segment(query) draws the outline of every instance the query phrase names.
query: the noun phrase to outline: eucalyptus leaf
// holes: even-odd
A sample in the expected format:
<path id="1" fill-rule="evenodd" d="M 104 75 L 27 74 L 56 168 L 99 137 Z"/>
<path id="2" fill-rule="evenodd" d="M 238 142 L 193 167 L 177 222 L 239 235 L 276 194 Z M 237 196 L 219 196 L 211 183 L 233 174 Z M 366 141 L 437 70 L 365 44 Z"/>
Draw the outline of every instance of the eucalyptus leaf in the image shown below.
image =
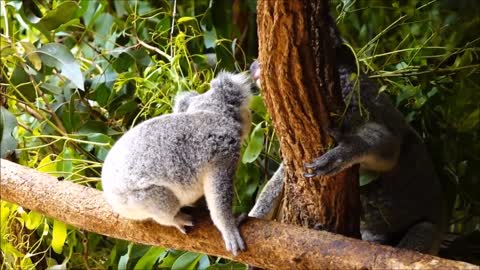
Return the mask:
<path id="1" fill-rule="evenodd" d="M 32 261 L 30 257 L 29 256 L 25 256 L 21 259 L 20 264 L 20 269 L 25 270 L 30 270 L 35 268 L 35 266 Z"/>
<path id="2" fill-rule="evenodd" d="M 69 147 L 66 147 L 60 155 L 58 156 L 58 160 L 56 168 L 57 168 L 58 175 L 65 177 L 65 178 L 70 177 L 73 171 L 73 164 L 72 160 L 74 157 L 74 150 Z"/>
<path id="3" fill-rule="evenodd" d="M 56 68 L 61 71 L 61 74 L 67 78 L 79 89 L 84 90 L 84 78 L 82 73 L 78 64 L 71 53 L 68 48 L 61 44 L 53 43 L 49 43 L 42 46 L 37 52 L 39 53 L 43 63 L 48 66 Z"/>
<path id="4" fill-rule="evenodd" d="M 171 269 L 176 260 L 183 254 L 185 253 L 185 252 L 174 250 L 168 250 L 167 254 L 166 255 L 158 266 L 159 269 L 166 268 Z"/>
<path id="5" fill-rule="evenodd" d="M 19 92 L 15 91 L 13 94 L 22 100 L 26 99 L 29 101 L 34 101 L 37 96 L 36 93 L 35 89 L 32 84 L 29 74 L 19 65 L 17 65 L 14 69 L 10 79 L 11 83 L 15 86 L 18 91 Z"/>
<path id="6" fill-rule="evenodd" d="M 121 270 L 127 270 L 128 268 L 128 263 L 130 259 L 130 255 L 132 250 L 133 244 L 134 243 L 131 243 L 128 245 L 128 249 L 126 253 L 120 257 L 118 264 L 118 269 Z"/>
<path id="7" fill-rule="evenodd" d="M 129 55 L 130 54 L 125 53 L 121 53 L 118 57 L 118 58 L 114 60 L 112 64 L 116 71 L 120 73 L 128 71 L 129 69 L 135 61 L 136 60 Z"/>
<path id="8" fill-rule="evenodd" d="M 361 169 L 359 172 L 359 184 L 360 186 L 364 186 L 368 184 L 377 179 L 380 175 L 378 172 L 371 171 L 369 170 L 365 170 Z"/>
<path id="9" fill-rule="evenodd" d="M 32 230 L 36 229 L 38 226 L 42 224 L 43 220 L 43 215 L 35 211 L 30 211 L 27 216 L 29 217 L 25 220 L 25 225 L 27 229 Z"/>
<path id="10" fill-rule="evenodd" d="M 40 172 L 48 173 L 53 175 L 55 176 L 59 175 L 57 173 L 57 169 L 55 157 L 53 154 L 52 154 L 44 157 L 40 162 L 37 167 L 37 170 Z"/>
<path id="11" fill-rule="evenodd" d="M 0 221 L 2 225 L 5 224 L 7 224 L 8 220 L 8 219 L 10 216 L 10 208 L 6 207 L 2 204 L 0 207 Z M 0 226 L 1 232 L 3 236 L 5 233 L 6 228 L 4 226 Z"/>
<path id="12" fill-rule="evenodd" d="M 195 253 L 189 252 L 187 252 L 183 254 L 178 258 L 177 258 L 172 266 L 171 270 L 191 270 L 195 269 L 196 266 L 202 255 Z"/>
<path id="13" fill-rule="evenodd" d="M 24 49 L 26 54 L 26 56 L 28 59 L 33 65 L 36 70 L 40 70 L 42 65 L 41 60 L 37 52 L 34 51 L 36 51 L 36 47 L 31 43 L 30 42 L 22 41 L 20 43 Z"/>
<path id="14" fill-rule="evenodd" d="M 88 120 L 78 131 L 77 133 L 80 134 L 90 134 L 95 133 L 106 134 L 108 129 L 107 125 L 105 122 L 96 120 Z"/>
<path id="15" fill-rule="evenodd" d="M 0 157 L 5 158 L 9 153 L 17 148 L 17 140 L 13 137 L 13 133 L 14 129 L 17 125 L 17 121 L 15 116 L 12 113 L 2 106 L 0 106 Z"/>
<path id="16" fill-rule="evenodd" d="M 62 253 L 64 244 L 67 237 L 67 229 L 66 224 L 60 221 L 56 220 L 55 219 L 53 225 L 52 238 L 52 242 L 51 244 L 53 249 L 55 253 L 60 254 Z"/>
<path id="17" fill-rule="evenodd" d="M 157 261 L 161 260 L 166 254 L 165 248 L 155 247 L 151 247 L 138 261 L 134 267 L 134 270 L 142 270 L 153 269 L 153 268 Z"/>
<path id="18" fill-rule="evenodd" d="M 252 97 L 250 103 L 250 107 L 253 112 L 260 116 L 262 116 L 262 118 L 266 120 L 267 116 L 268 117 L 264 102 L 263 103 L 262 97 L 257 95 Z"/>
<path id="19" fill-rule="evenodd" d="M 191 21 L 193 21 L 196 19 L 193 17 L 182 17 L 178 19 L 177 22 L 178 23 L 180 24 Z"/>
<path id="20" fill-rule="evenodd" d="M 196 269 L 200 270 L 204 270 L 206 269 L 211 265 L 208 255 L 202 255 L 200 259 L 198 264 L 198 268 Z"/>
<path id="21" fill-rule="evenodd" d="M 258 124 L 253 131 L 250 136 L 250 139 L 247 146 L 242 158 L 242 163 L 247 164 L 245 163 L 250 163 L 256 160 L 260 154 L 263 148 L 264 139 L 265 135 L 266 129 L 262 127 L 262 124 Z"/>
<path id="22" fill-rule="evenodd" d="M 131 100 L 126 102 L 121 105 L 116 109 L 115 114 L 116 117 L 120 117 L 124 116 L 129 113 L 134 112 L 138 107 L 138 103 L 133 100 Z"/>
<path id="23" fill-rule="evenodd" d="M 2 252 L 3 252 L 14 255 L 17 257 L 21 257 L 20 258 L 24 256 L 23 253 L 22 253 L 10 243 L 5 241 L 1 241 L 1 248 Z"/>
<path id="24" fill-rule="evenodd" d="M 50 83 L 45 83 L 41 84 L 40 88 L 45 91 L 51 94 L 57 95 L 61 95 L 63 91 L 62 92 L 62 88 L 54 84 Z"/>
<path id="25" fill-rule="evenodd" d="M 215 48 L 216 46 L 217 38 L 217 34 L 215 28 L 213 27 L 209 30 L 208 31 L 206 26 L 202 26 L 204 41 L 205 48 L 209 49 L 210 48 Z"/>
<path id="26" fill-rule="evenodd" d="M 57 28 L 63 24 L 68 22 L 80 15 L 76 12 L 80 9 L 77 3 L 73 1 L 66 1 L 61 3 L 54 9 L 47 12 L 38 22 L 34 24 L 35 26 L 49 31 L 53 30 Z"/>

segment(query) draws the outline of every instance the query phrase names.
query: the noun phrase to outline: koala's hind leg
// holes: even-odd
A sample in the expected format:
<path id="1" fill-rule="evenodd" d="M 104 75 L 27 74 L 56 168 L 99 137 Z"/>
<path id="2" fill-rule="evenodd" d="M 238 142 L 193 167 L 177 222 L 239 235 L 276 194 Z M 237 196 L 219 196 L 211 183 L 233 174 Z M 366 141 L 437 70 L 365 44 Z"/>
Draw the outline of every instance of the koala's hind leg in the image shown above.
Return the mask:
<path id="1" fill-rule="evenodd" d="M 412 226 L 403 237 L 397 246 L 398 247 L 417 251 L 422 253 L 437 254 L 441 239 L 441 233 L 437 226 L 429 222 L 421 222 Z"/>
<path id="2" fill-rule="evenodd" d="M 150 218 L 162 225 L 170 226 L 174 226 L 183 233 L 186 233 L 184 226 L 193 226 L 191 219 L 191 217 L 185 214 L 180 211 L 181 206 L 179 201 L 173 191 L 166 187 L 162 186 L 152 186 L 148 188 L 137 190 L 129 195 L 128 202 L 137 213 L 143 213 L 145 219 Z"/>
<path id="3" fill-rule="evenodd" d="M 233 185 L 233 180 L 236 162 L 227 159 L 216 162 L 219 164 L 211 164 L 205 173 L 204 186 L 204 192 L 205 196 L 212 220 L 215 225 L 221 233 L 225 243 L 227 250 L 231 252 L 236 256 L 239 250 L 245 250 L 245 245 L 237 226 L 237 222 L 232 211 Z"/>

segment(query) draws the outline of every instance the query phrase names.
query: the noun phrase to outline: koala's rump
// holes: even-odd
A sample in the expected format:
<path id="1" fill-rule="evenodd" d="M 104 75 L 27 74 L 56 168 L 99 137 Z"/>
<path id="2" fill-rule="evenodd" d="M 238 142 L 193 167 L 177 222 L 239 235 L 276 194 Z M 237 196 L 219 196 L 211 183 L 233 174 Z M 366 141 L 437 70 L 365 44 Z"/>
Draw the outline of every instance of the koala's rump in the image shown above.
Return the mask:
<path id="1" fill-rule="evenodd" d="M 105 162 L 101 180 L 108 186 L 110 181 L 116 184 L 110 185 L 120 193 L 135 189 L 147 188 L 153 185 L 167 186 L 174 190 L 180 190 L 182 186 L 184 193 L 186 188 L 196 194 L 202 189 L 202 173 L 218 159 L 226 160 L 237 156 L 240 148 L 240 126 L 219 114 L 204 112 L 182 113 L 165 115 L 145 121 L 127 132 L 112 148 Z"/>

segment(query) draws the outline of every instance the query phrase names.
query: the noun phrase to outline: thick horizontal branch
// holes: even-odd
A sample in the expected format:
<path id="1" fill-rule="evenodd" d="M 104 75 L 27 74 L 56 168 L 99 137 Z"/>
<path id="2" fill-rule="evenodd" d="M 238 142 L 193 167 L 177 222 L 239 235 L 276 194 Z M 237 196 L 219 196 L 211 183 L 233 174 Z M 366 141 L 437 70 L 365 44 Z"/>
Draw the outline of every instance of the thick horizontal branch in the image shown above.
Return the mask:
<path id="1" fill-rule="evenodd" d="M 265 268 L 276 269 L 437 269 L 478 269 L 478 266 L 462 262 L 453 261 L 409 251 L 374 244 L 329 233 L 268 221 L 249 219 L 241 226 L 241 232 L 247 244 L 247 250 L 236 257 L 225 251 L 223 241 L 218 231 L 208 218 L 202 218 L 186 236 L 174 228 L 162 226 L 149 221 L 137 222 L 123 219 L 114 214 L 104 199 L 101 191 L 65 181 L 59 181 L 54 177 L 2 159 L 1 164 L 0 198 L 20 205 L 25 208 L 34 210 L 82 229 L 112 237 L 149 245 L 160 246 L 214 255 Z"/>

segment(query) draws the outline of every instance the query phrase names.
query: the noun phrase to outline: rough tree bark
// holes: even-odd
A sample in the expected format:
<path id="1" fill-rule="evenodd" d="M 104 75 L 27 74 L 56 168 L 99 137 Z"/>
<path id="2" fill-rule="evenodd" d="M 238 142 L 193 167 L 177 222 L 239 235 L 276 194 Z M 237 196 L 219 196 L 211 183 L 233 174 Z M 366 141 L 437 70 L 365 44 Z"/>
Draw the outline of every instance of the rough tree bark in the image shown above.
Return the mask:
<path id="1" fill-rule="evenodd" d="M 192 251 L 230 258 L 237 261 L 260 267 L 272 269 L 453 269 L 478 269 L 478 266 L 462 262 L 457 262 L 415 252 L 378 245 L 325 232 L 312 230 L 271 221 L 249 219 L 241 227 L 241 232 L 247 245 L 247 250 L 232 258 L 225 248 L 219 232 L 205 214 L 196 218 L 196 226 L 185 236 L 175 228 L 162 226 L 150 221 L 141 222 L 125 220 L 114 213 L 104 199 L 101 191 L 65 181 L 59 181 L 54 177 L 19 165 L 6 160 L 0 159 L 0 199 L 16 203 L 27 209 L 36 211 L 82 229 L 113 237 L 144 244 Z"/>
<path id="2" fill-rule="evenodd" d="M 324 152 L 332 141 L 327 134 L 326 129 L 333 124 L 331 113 L 338 112 L 343 103 L 334 70 L 334 47 L 325 22 L 328 11 L 327 0 L 307 0 L 281 1 L 259 0 L 257 5 L 259 44 L 259 60 L 261 64 L 261 80 L 265 103 L 270 114 L 279 139 L 286 171 L 285 188 L 281 220 L 286 223 L 306 226 L 310 228 L 318 226 L 325 230 L 359 238 L 359 227 L 360 205 L 358 191 L 358 174 L 354 167 L 333 177 L 319 177 L 312 179 L 303 178 L 304 162 L 310 162 Z"/>

